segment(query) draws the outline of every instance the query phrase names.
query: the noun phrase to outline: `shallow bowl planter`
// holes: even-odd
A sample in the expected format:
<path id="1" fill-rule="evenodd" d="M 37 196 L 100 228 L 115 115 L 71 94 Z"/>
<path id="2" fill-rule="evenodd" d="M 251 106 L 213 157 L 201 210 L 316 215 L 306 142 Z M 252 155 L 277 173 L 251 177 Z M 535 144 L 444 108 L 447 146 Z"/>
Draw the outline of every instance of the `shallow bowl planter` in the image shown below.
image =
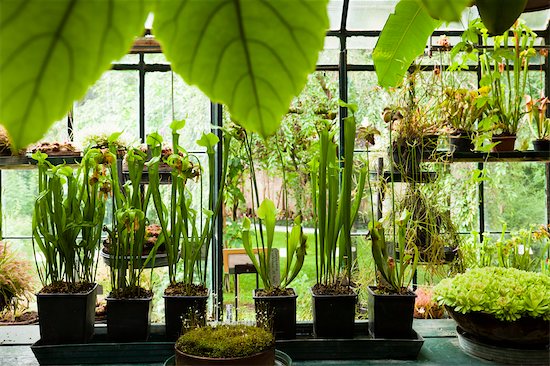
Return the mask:
<path id="1" fill-rule="evenodd" d="M 372 336 L 376 338 L 405 339 L 411 339 L 416 337 L 412 327 L 416 294 L 410 291 L 405 294 L 377 294 L 375 286 L 368 286 L 368 312 L 369 330 Z"/>
<path id="2" fill-rule="evenodd" d="M 37 296 L 40 335 L 41 339 L 44 344 L 85 343 L 91 339 L 94 333 L 95 309 L 97 294 L 97 283 L 91 290 L 85 293 L 70 294 L 62 293 L 38 293 Z"/>
<path id="3" fill-rule="evenodd" d="M 492 342 L 498 342 L 498 344 L 516 347 L 527 346 L 527 347 L 544 345 L 548 345 L 550 341 L 550 321 L 546 321 L 541 318 L 523 317 L 513 322 L 504 321 L 497 319 L 492 315 L 484 312 L 470 312 L 465 314 L 455 311 L 452 307 L 446 306 L 446 309 L 449 314 L 464 331 L 481 340 Z"/>
<path id="4" fill-rule="evenodd" d="M 312 292 L 313 302 L 312 300 L 313 312 L 313 333 L 316 338 L 352 338 L 354 335 L 355 319 L 355 306 L 357 299 L 357 294 L 341 295 L 319 295 Z"/>
<path id="5" fill-rule="evenodd" d="M 255 312 L 257 325 L 272 330 L 276 339 L 292 339 L 296 337 L 296 304 L 297 296 L 292 288 L 293 295 L 285 296 L 257 296 L 257 288 L 253 294 L 255 306 Z"/>
<path id="6" fill-rule="evenodd" d="M 196 356 L 184 353 L 175 348 L 176 355 L 175 356 L 177 366 L 199 366 L 210 365 L 214 366 L 223 365 L 232 366 L 230 365 L 239 366 L 247 365 L 254 366 L 260 366 L 275 365 L 275 346 L 262 352 L 250 356 L 234 358 L 212 358 Z"/>
<path id="7" fill-rule="evenodd" d="M 156 253 L 155 258 L 153 264 L 153 259 L 146 264 L 145 268 L 152 268 L 163 267 L 168 266 L 168 259 L 166 253 Z M 99 250 L 103 261 L 107 266 L 111 267 L 111 255 L 103 250 Z M 139 264 L 144 263 L 148 256 L 149 255 L 142 255 L 140 257 Z M 130 260 L 130 256 L 124 256 L 124 259 Z"/>
<path id="8" fill-rule="evenodd" d="M 119 299 L 107 297 L 107 328 L 108 338 L 113 341 L 122 342 L 132 342 L 145 341 L 148 339 L 150 331 L 150 319 L 152 304 L 152 296 L 145 298 Z"/>
<path id="9" fill-rule="evenodd" d="M 167 338 L 173 340 L 177 339 L 181 333 L 184 322 L 189 322 L 191 326 L 197 325 L 204 326 L 206 323 L 206 307 L 208 298 L 208 294 L 203 296 L 183 296 L 163 295 L 165 306 L 165 329 Z"/>

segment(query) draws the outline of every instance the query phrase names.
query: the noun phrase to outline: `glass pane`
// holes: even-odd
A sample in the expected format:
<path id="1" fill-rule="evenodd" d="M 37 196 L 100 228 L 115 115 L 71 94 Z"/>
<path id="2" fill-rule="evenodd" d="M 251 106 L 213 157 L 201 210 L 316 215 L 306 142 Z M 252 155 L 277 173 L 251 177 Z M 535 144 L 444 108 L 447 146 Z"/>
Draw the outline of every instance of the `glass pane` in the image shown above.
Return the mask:
<path id="1" fill-rule="evenodd" d="M 339 30 L 341 25 L 341 21 L 343 5 L 343 0 L 330 0 L 328 6 L 329 23 L 330 25 L 329 29 L 332 30 Z"/>
<path id="2" fill-rule="evenodd" d="M 48 142 L 64 142 L 69 140 L 68 131 L 68 122 L 67 115 L 60 120 L 54 123 L 49 129 L 46 134 L 42 137 L 41 141 Z"/>
<path id="3" fill-rule="evenodd" d="M 366 64 L 371 65 L 373 64 L 372 55 L 372 50 L 373 50 L 377 40 L 377 38 L 373 37 L 351 37 L 347 39 L 348 60 L 348 64 Z"/>
<path id="4" fill-rule="evenodd" d="M 359 0 L 352 0 L 349 5 L 350 7 L 348 12 L 347 27 L 348 30 L 381 30 L 390 14 L 394 9 L 398 1 L 394 0 L 379 0 L 375 1 Z"/>
<path id="5" fill-rule="evenodd" d="M 117 64 L 138 64 L 139 62 L 139 55 L 137 54 L 128 54 L 124 56 L 120 59 L 113 63 Z"/>
<path id="6" fill-rule="evenodd" d="M 100 80 L 89 89 L 85 97 L 74 104 L 74 142 L 81 145 L 86 136 L 102 133 L 108 134 L 118 131 L 124 131 L 128 143 L 139 139 L 139 74 L 135 71 L 109 71 L 104 73 Z"/>
<path id="7" fill-rule="evenodd" d="M 485 185 L 485 231 L 495 231 L 500 232 L 504 223 L 508 230 L 528 229 L 531 225 L 540 225 L 546 222 L 545 169 L 544 163 L 490 163 L 485 165 L 489 179 Z"/>
<path id="8" fill-rule="evenodd" d="M 550 9 L 545 10 L 532 12 L 523 13 L 520 18 L 524 19 L 529 27 L 534 30 L 543 30 L 547 29 L 550 18 Z"/>
<path id="9" fill-rule="evenodd" d="M 169 63 L 166 59 L 165 55 L 161 53 L 147 53 L 149 54 L 145 54 L 144 59 L 145 63 L 150 64 L 169 64 Z"/>
<path id="10" fill-rule="evenodd" d="M 324 49 L 320 51 L 318 60 L 317 61 L 318 65 L 339 65 L 340 41 L 337 37 L 326 37 L 325 40 Z"/>
<path id="11" fill-rule="evenodd" d="M 37 170 L 2 170 L 2 204 L 4 209 L 2 210 L 3 220 L 3 237 L 18 236 L 28 236 L 32 235 L 32 216 L 34 208 L 34 203 L 37 193 Z"/>
<path id="12" fill-rule="evenodd" d="M 156 131 L 162 135 L 166 141 L 171 141 L 170 123 L 174 120 L 186 119 L 186 125 L 180 133 L 180 145 L 189 150 L 205 150 L 196 144 L 196 140 L 200 138 L 203 132 L 210 132 L 210 100 L 195 87 L 190 87 L 176 74 L 169 72 L 146 73 L 145 110 L 145 128 L 146 134 Z M 172 96 L 172 79 L 173 83 L 173 99 Z M 174 115 L 171 114 L 174 109 Z"/>

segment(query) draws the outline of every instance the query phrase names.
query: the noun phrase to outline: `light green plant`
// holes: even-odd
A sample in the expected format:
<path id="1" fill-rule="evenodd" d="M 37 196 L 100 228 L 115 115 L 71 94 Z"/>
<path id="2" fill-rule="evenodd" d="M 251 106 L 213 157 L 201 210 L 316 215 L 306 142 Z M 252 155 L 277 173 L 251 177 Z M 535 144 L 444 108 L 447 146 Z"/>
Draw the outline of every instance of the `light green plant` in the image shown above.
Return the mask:
<path id="1" fill-rule="evenodd" d="M 175 286 L 178 282 L 189 285 L 196 283 L 204 286 L 207 279 L 207 264 L 208 254 L 215 228 L 214 223 L 219 214 L 225 185 L 224 183 L 227 169 L 227 153 L 224 154 L 221 179 L 218 191 L 216 191 L 215 147 L 219 143 L 219 139 L 214 133 L 205 133 L 196 144 L 205 147 L 208 159 L 208 207 L 199 212 L 192 207 L 192 196 L 187 183 L 194 179 L 200 180 L 202 176 L 202 168 L 198 159 L 186 151 L 179 143 L 179 131 L 185 126 L 185 121 L 175 121 L 171 124 L 172 134 L 172 153 L 165 161 L 171 168 L 171 189 L 170 202 L 167 206 L 162 200 L 159 188 L 160 182 L 159 165 L 162 158 L 162 137 L 155 133 L 148 136 L 148 143 L 152 152 L 152 159 L 147 163 L 151 188 L 151 193 L 156 211 L 162 230 L 162 235 L 166 245 L 170 285 Z M 226 152 L 229 147 L 230 139 L 226 137 L 221 148 Z M 201 203 L 202 201 L 202 185 L 199 181 Z M 182 264 L 178 265 L 181 258 Z M 177 275 L 181 270 L 181 276 Z"/>
<path id="2" fill-rule="evenodd" d="M 311 160 L 311 179 L 314 210 L 316 269 L 317 286 L 324 286 L 330 288 L 345 286 L 349 287 L 351 280 L 352 259 L 351 228 L 356 219 L 364 189 L 367 174 L 368 166 L 363 166 L 359 171 L 359 176 L 355 191 L 355 196 L 352 200 L 352 188 L 354 168 L 354 153 L 356 126 L 354 114 L 357 108 L 353 105 L 342 103 L 352 114 L 344 119 L 343 124 L 344 150 L 339 160 L 337 156 L 337 145 L 335 141 L 336 132 L 328 120 L 323 128 L 318 131 L 320 143 L 320 154 Z"/>
<path id="3" fill-rule="evenodd" d="M 2 13 L 0 17 L 0 54 L 7 56 L 0 59 L 0 107 L 0 119 L 10 133 L 15 150 L 39 139 L 53 122 L 59 120 L 99 77 L 111 67 L 111 61 L 120 59 L 127 53 L 135 37 L 143 34 L 143 26 L 150 12 L 154 13 L 154 33 L 174 71 L 182 76 L 187 84 L 196 85 L 213 101 L 225 103 L 234 118 L 240 121 L 246 128 L 256 131 L 265 137 L 274 133 L 293 96 L 301 91 L 307 79 L 307 74 L 314 71 L 319 52 L 323 48 L 325 33 L 328 27 L 327 0 L 306 0 L 265 2 L 217 0 L 183 2 L 174 0 L 98 1 L 81 1 L 61 0 L 51 1 L 29 0 L 22 5 L 17 1 L 2 1 Z M 87 44 L 86 50 L 81 47 L 83 39 Z M 29 77 L 21 78 L 22 71 Z M 63 93 L 51 93 L 54 89 Z"/>
<path id="4" fill-rule="evenodd" d="M 471 136 L 477 131 L 477 124 L 482 118 L 483 114 L 487 107 L 487 102 L 486 98 L 481 98 L 489 92 L 488 86 L 477 90 L 470 90 L 459 88 L 445 88 L 443 98 L 441 103 L 442 113 L 446 124 L 452 129 L 454 133 L 462 134 L 463 133 Z"/>
<path id="5" fill-rule="evenodd" d="M 465 314 L 471 312 L 482 312 L 494 315 L 498 319 L 505 321 L 514 321 L 524 317 L 541 318 L 545 320 L 550 320 L 550 277 L 544 274 L 524 271 L 513 268 L 489 267 L 470 269 L 465 273 L 459 274 L 453 278 L 444 279 L 433 289 L 438 303 L 451 307 L 456 311 Z"/>
<path id="6" fill-rule="evenodd" d="M 242 225 L 242 234 L 243 246 L 261 278 L 264 290 L 269 293 L 287 288 L 299 273 L 303 265 L 306 252 L 307 239 L 302 228 L 302 218 L 300 214 L 296 216 L 290 235 L 288 231 L 288 222 L 286 222 L 287 230 L 285 240 L 287 254 L 284 271 L 278 282 L 274 282 L 274 273 L 280 272 L 280 268 L 273 268 L 272 253 L 276 222 L 278 213 L 275 205 L 272 200 L 266 198 L 260 203 L 250 136 L 245 132 L 244 141 L 247 159 L 250 169 L 250 178 L 252 190 L 252 206 L 258 205 L 258 209 L 253 211 L 258 220 L 253 216 L 255 236 L 252 235 L 250 218 L 244 217 Z M 283 195 L 285 203 L 288 202 L 287 189 L 287 181 L 282 154 L 277 140 L 275 138 L 275 145 L 282 169 L 283 181 Z"/>
<path id="7" fill-rule="evenodd" d="M 373 220 L 369 221 L 369 233 L 372 243 L 372 252 L 376 268 L 381 277 L 378 282 L 378 290 L 382 292 L 399 293 L 405 293 L 409 291 L 409 287 L 412 282 L 413 275 L 416 270 L 419 258 L 418 248 L 414 243 L 410 243 L 407 239 L 407 229 L 410 222 L 411 213 L 405 210 L 401 213 L 401 217 L 395 220 L 396 230 L 396 244 L 395 249 L 399 254 L 399 258 L 396 257 L 397 253 L 391 253 L 388 249 L 388 244 L 386 241 L 385 231 L 381 222 Z"/>
<path id="8" fill-rule="evenodd" d="M 105 210 L 105 202 L 111 191 L 111 183 L 105 172 L 115 160 L 108 153 L 97 149 L 91 149 L 85 154 L 80 165 L 76 170 L 65 164 L 54 166 L 47 159 L 47 155 L 37 151 L 31 156 L 37 161 L 38 171 L 38 187 L 39 193 L 34 206 L 32 230 L 34 251 L 40 251 L 45 259 L 43 263 L 36 262 L 39 276 L 44 286 L 63 281 L 73 284 L 79 282 L 94 283 L 97 270 L 98 249 Z"/>
<path id="9" fill-rule="evenodd" d="M 110 177 L 113 188 L 113 206 L 112 229 L 107 228 L 109 243 L 111 282 L 111 297 L 137 296 L 139 297 L 150 293 L 141 287 L 141 275 L 150 261 L 154 264 L 156 252 L 161 242 L 159 239 L 145 259 L 141 258 L 145 241 L 145 232 L 148 221 L 145 214 L 151 194 L 153 184 L 149 184 L 144 194 L 141 189 L 141 183 L 146 154 L 136 148 L 130 148 L 127 153 L 128 171 L 129 179 L 121 188 L 116 164 L 112 164 L 110 171 Z M 117 147 L 112 142 L 109 147 L 109 152 L 112 157 L 116 156 Z"/>

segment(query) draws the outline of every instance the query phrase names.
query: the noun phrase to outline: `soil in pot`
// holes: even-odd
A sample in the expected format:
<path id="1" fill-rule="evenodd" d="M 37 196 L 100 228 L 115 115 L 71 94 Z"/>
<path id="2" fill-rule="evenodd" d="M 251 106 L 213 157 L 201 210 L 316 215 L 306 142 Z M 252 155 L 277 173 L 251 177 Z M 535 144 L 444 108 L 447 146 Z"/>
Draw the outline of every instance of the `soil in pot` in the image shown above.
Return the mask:
<path id="1" fill-rule="evenodd" d="M 296 337 L 296 304 L 297 296 L 293 288 L 287 289 L 282 289 L 276 288 L 270 291 L 260 289 L 255 289 L 254 294 L 255 312 L 257 325 L 264 328 L 272 330 L 276 339 L 292 339 Z"/>
<path id="2" fill-rule="evenodd" d="M 350 286 L 334 286 L 328 287 L 317 283 L 312 289 L 313 303 L 312 301 L 313 311 L 313 332 L 315 337 L 320 338 L 353 338 L 355 322 L 355 307 L 357 299 L 357 295 Z"/>
<path id="3" fill-rule="evenodd" d="M 416 294 L 412 292 L 408 291 L 402 294 L 380 292 L 375 286 L 368 286 L 368 296 L 369 332 L 376 338 L 405 339 L 415 338 L 412 326 Z"/>
<path id="4" fill-rule="evenodd" d="M 187 329 L 206 325 L 206 308 L 208 297 L 208 289 L 202 285 L 177 283 L 167 287 L 164 293 L 165 313 L 165 329 L 167 338 L 173 340 L 177 339 L 182 333 L 182 327 Z"/>
<path id="5" fill-rule="evenodd" d="M 216 327 L 209 326 L 193 329 L 179 338 L 175 345 L 176 357 L 176 365 L 274 365 L 275 359 L 275 348 L 273 335 L 263 328 L 243 325 L 220 325 Z"/>
<path id="6" fill-rule="evenodd" d="M 132 288 L 122 291 L 112 292 L 107 299 L 107 333 L 110 340 L 118 342 L 126 342 L 147 341 L 150 330 L 150 324 L 151 306 L 153 294 L 151 291 L 140 288 Z"/>
<path id="7" fill-rule="evenodd" d="M 45 287 L 37 294 L 37 301 L 41 341 L 45 344 L 86 343 L 91 339 L 94 333 L 95 308 L 97 293 L 97 284 L 91 283 L 74 283 L 58 282 Z"/>

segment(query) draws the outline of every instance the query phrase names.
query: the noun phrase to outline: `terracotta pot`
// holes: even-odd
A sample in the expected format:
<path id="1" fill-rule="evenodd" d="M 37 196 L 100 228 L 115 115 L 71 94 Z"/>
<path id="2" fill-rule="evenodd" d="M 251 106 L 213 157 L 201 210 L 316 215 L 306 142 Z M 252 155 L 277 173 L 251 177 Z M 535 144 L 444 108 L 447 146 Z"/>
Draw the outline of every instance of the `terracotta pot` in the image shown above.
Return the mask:
<path id="1" fill-rule="evenodd" d="M 516 135 L 493 135 L 492 140 L 492 142 L 499 142 L 492 150 L 492 152 L 509 152 L 514 151 L 514 147 L 516 138 Z"/>
<path id="2" fill-rule="evenodd" d="M 550 340 L 550 321 L 546 321 L 541 318 L 523 317 L 515 321 L 503 321 L 495 318 L 493 315 L 482 312 L 471 312 L 464 314 L 454 311 L 454 309 L 446 306 L 446 309 L 452 318 L 457 322 L 458 326 L 468 333 L 480 339 L 499 343 L 504 346 L 522 346 L 547 345 Z"/>
<path id="3" fill-rule="evenodd" d="M 195 356 L 184 353 L 175 348 L 176 356 L 176 366 L 196 366 L 211 365 L 215 366 L 220 365 L 225 365 L 232 366 L 230 365 L 240 366 L 244 365 L 257 366 L 273 366 L 275 363 L 275 346 L 265 351 L 250 356 L 234 358 L 212 358 Z"/>

